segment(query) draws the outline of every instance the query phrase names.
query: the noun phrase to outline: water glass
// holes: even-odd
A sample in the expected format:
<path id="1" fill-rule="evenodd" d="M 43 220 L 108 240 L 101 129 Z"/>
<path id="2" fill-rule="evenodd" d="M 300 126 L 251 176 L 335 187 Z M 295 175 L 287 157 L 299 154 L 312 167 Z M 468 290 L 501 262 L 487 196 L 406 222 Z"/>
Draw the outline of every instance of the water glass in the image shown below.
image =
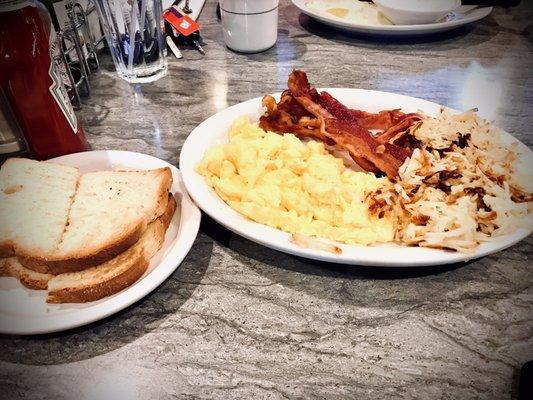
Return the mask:
<path id="1" fill-rule="evenodd" d="M 163 35 L 162 9 L 161 0 L 96 0 L 100 19 L 117 72 L 122 78 L 129 82 L 138 83 L 152 82 L 165 75 L 167 70 L 166 47 Z"/>

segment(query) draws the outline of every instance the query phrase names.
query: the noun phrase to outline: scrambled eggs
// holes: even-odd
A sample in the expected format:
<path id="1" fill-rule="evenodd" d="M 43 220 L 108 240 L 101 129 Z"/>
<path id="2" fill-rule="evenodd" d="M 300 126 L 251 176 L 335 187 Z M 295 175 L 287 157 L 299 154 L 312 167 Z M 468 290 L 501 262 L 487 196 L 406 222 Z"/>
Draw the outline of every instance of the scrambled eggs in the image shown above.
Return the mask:
<path id="1" fill-rule="evenodd" d="M 266 132 L 249 122 L 247 118 L 238 118 L 231 128 L 228 144 L 215 146 L 207 151 L 202 161 L 197 167 L 197 172 L 204 176 L 208 183 L 229 206 L 252 220 L 287 232 L 326 238 L 350 244 L 366 244 L 391 241 L 394 235 L 393 222 L 386 218 L 380 219 L 370 216 L 364 199 L 366 193 L 381 186 L 386 178 L 377 178 L 372 174 L 353 171 L 345 167 L 342 160 L 329 154 L 322 143 L 314 141 L 302 142 L 292 134 L 279 135 L 272 132 Z"/>

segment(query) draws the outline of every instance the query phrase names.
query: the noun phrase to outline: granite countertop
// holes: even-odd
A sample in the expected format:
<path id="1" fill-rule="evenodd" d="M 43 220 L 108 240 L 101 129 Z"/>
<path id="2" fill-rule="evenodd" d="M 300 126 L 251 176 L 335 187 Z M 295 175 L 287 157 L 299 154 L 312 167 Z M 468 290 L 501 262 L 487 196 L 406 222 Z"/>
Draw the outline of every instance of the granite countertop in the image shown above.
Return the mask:
<path id="1" fill-rule="evenodd" d="M 36 337 L 0 337 L 0 390 L 2 398 L 109 399 L 182 398 L 250 398 L 503 399 L 516 397 L 519 368 L 533 357 L 533 276 L 531 268 L 532 237 L 505 251 L 470 263 L 429 268 L 393 269 L 335 265 L 309 261 L 267 249 L 231 233 L 204 215 L 199 235 L 184 262 L 168 280 L 139 303 L 100 322 L 68 332 Z M 155 83 L 134 87 L 117 78 L 108 57 L 102 57 L 102 69 L 91 77 L 92 92 L 79 114 L 93 149 L 120 149 L 144 152 L 177 164 L 182 144 L 191 130 L 204 119 L 232 104 L 285 88 L 287 75 L 294 68 L 304 68 L 313 83 L 322 87 L 359 87 L 412 95 L 460 109 L 478 107 L 482 114 L 532 147 L 533 103 L 532 10 L 525 5 L 511 11 L 498 9 L 477 25 L 425 38 L 394 40 L 345 35 L 302 16 L 287 0 L 281 1 L 278 44 L 262 54 L 235 54 L 224 47 L 214 1 L 209 1 L 200 17 L 207 55 L 185 49 L 183 60 L 170 59 L 169 75 Z"/>

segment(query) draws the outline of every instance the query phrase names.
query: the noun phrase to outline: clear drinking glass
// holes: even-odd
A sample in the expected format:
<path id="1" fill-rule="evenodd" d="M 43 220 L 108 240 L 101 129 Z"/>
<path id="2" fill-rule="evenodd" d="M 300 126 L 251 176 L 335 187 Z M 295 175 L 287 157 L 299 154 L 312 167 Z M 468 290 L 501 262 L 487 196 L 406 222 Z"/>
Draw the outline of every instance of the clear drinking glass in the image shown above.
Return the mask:
<path id="1" fill-rule="evenodd" d="M 162 28 L 162 9 L 161 0 L 97 0 L 98 11 L 107 42 L 118 73 L 122 78 L 129 82 L 136 83 L 152 82 L 165 75 L 167 70 L 166 51 Z"/>

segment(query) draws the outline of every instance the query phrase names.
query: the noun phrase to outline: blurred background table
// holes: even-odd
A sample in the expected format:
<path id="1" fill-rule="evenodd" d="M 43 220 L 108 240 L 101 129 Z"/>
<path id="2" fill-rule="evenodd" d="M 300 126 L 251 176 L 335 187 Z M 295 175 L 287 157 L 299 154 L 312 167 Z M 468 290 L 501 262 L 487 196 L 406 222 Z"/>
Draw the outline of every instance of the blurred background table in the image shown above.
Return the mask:
<path id="1" fill-rule="evenodd" d="M 531 262 L 532 237 L 505 251 L 465 265 L 401 270 L 338 266 L 300 259 L 264 248 L 231 233 L 204 215 L 201 231 L 189 255 L 168 281 L 136 305 L 101 322 L 69 332 L 39 337 L 0 337 L 0 389 L 3 398 L 101 399 L 188 398 L 388 398 L 500 399 L 516 397 L 519 367 L 533 356 L 533 298 Z M 208 1 L 200 18 L 207 55 L 185 49 L 182 61 L 169 56 L 169 74 L 158 82 L 134 87 L 119 79 L 108 56 L 102 56 L 102 69 L 92 77 L 92 93 L 79 114 L 93 149 L 117 149 L 145 152 L 177 165 L 181 146 L 191 130 L 209 116 L 233 104 L 285 88 L 287 76 L 293 68 L 303 68 L 318 87 L 356 87 L 395 92 L 422 98 L 460 109 L 479 107 L 479 112 L 532 147 L 533 105 L 532 9 L 525 4 L 511 11 L 499 9 L 477 24 L 435 36 L 395 40 L 343 34 L 302 16 L 288 0 L 281 0 L 278 45 L 264 53 L 248 55 L 233 53 L 225 48 L 215 11 L 216 1 Z"/>

